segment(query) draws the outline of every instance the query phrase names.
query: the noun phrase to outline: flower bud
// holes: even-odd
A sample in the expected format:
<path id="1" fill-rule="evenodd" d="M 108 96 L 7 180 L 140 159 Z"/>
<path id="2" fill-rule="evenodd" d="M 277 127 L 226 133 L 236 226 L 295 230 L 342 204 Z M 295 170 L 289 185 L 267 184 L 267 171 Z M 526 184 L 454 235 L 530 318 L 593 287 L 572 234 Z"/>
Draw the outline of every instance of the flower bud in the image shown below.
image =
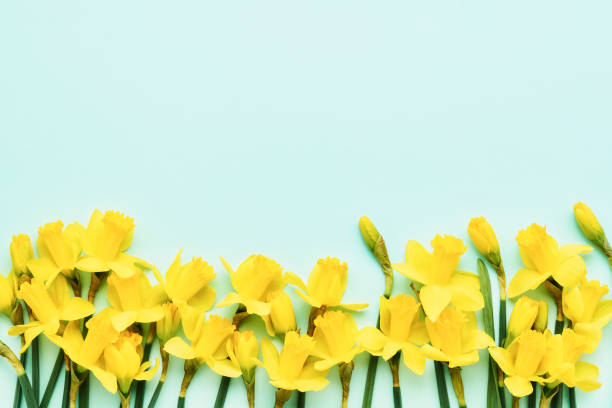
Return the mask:
<path id="1" fill-rule="evenodd" d="M 362 237 L 365 243 L 372 252 L 374 252 L 376 244 L 380 237 L 380 235 L 376 228 L 369 218 L 363 215 L 359 220 L 359 225 Z"/>
<path id="2" fill-rule="evenodd" d="M 265 320 L 269 335 L 284 334 L 287 332 L 296 330 L 297 325 L 291 299 L 288 294 L 282 291 L 278 291 L 269 293 L 267 299 L 271 306 L 270 314 Z"/>
<path id="3" fill-rule="evenodd" d="M 13 271 L 6 277 L 0 275 L 0 312 L 11 318 L 16 301 L 16 281 Z"/>
<path id="4" fill-rule="evenodd" d="M 257 339 L 254 335 L 253 331 L 235 331 L 233 335 L 233 344 L 234 350 L 238 364 L 246 380 L 249 381 L 254 373 L 253 369 L 258 363 L 259 347 Z"/>
<path id="5" fill-rule="evenodd" d="M 538 313 L 535 321 L 533 325 L 533 329 L 540 332 L 544 332 L 547 328 L 548 324 L 548 304 L 543 300 L 539 301 Z"/>
<path id="6" fill-rule="evenodd" d="M 10 247 L 10 254 L 13 266 L 13 269 L 17 277 L 22 275 L 28 273 L 27 263 L 33 258 L 33 250 L 29 236 L 24 234 L 14 235 Z"/>
<path id="7" fill-rule="evenodd" d="M 494 231 L 488 221 L 483 217 L 478 217 L 476 218 L 472 218 L 468 226 L 468 234 L 479 252 L 495 267 L 499 267 L 501 263 L 501 260 L 499 244 Z"/>
<path id="8" fill-rule="evenodd" d="M 162 309 L 164 317 L 156 323 L 156 333 L 162 345 L 168 340 L 174 336 L 178 330 L 180 323 L 180 315 L 178 307 L 174 303 L 170 302 L 165 302 L 167 303 L 162 304 Z"/>
<path id="9" fill-rule="evenodd" d="M 596 245 L 600 247 L 604 247 L 605 237 L 604 232 L 602 227 L 592 211 L 587 205 L 581 202 L 574 205 L 574 212 L 577 223 L 585 236 L 588 239 Z"/>
<path id="10" fill-rule="evenodd" d="M 512 311 L 508 324 L 507 337 L 505 341 L 506 346 L 510 345 L 514 339 L 521 335 L 525 331 L 531 329 L 538 315 L 540 306 L 539 302 L 532 299 L 526 296 L 522 296 L 516 303 Z"/>

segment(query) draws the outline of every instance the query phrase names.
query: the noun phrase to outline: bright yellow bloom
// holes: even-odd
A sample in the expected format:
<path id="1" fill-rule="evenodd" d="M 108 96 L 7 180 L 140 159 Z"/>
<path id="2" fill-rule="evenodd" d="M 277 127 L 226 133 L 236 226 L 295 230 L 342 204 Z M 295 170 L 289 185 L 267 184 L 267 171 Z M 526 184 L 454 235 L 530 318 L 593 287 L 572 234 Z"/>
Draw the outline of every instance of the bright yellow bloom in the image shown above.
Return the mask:
<path id="1" fill-rule="evenodd" d="M 195 257 L 190 261 L 182 265 L 180 256 L 182 249 L 177 255 L 174 261 L 166 272 L 165 281 L 158 269 L 153 266 L 153 271 L 157 279 L 164 289 L 170 300 L 177 305 L 184 303 L 191 307 L 205 311 L 209 310 L 213 305 L 216 295 L 215 291 L 209 284 L 216 276 L 212 267 L 200 257 Z"/>
<path id="2" fill-rule="evenodd" d="M 590 241 L 600 247 L 604 246 L 605 238 L 603 229 L 593 212 L 587 205 L 581 202 L 574 205 L 574 212 L 577 223 L 584 234 Z"/>
<path id="3" fill-rule="evenodd" d="M 313 335 L 315 341 L 315 345 L 311 353 L 312 355 L 322 360 L 315 362 L 315 368 L 319 370 L 327 370 L 336 365 L 343 363 L 350 363 L 353 359 L 355 355 L 363 351 L 362 347 L 357 345 L 357 339 L 358 329 L 354 319 L 350 314 L 340 311 L 328 311 L 317 317 L 314 322 L 315 328 Z"/>
<path id="4" fill-rule="evenodd" d="M 120 333 L 114 329 L 111 320 L 112 311 L 107 308 L 91 318 L 87 323 L 88 332 L 86 338 L 83 339 L 80 328 L 80 322 L 75 320 L 70 322 L 65 329 L 63 336 L 52 335 L 48 336 L 50 340 L 63 349 L 67 356 L 74 362 L 80 366 L 92 372 L 105 388 L 111 393 L 115 393 L 117 389 L 117 381 L 115 376 L 105 370 L 103 355 L 105 348 L 119 339 Z"/>
<path id="5" fill-rule="evenodd" d="M 428 252 L 421 244 L 415 241 L 409 241 L 405 250 L 406 262 L 393 264 L 393 268 L 403 275 L 424 285 L 420 291 L 420 300 L 426 314 L 432 321 L 436 321 L 441 312 L 450 302 L 458 309 L 468 311 L 475 311 L 484 307 L 484 300 L 480 290 L 480 281 L 477 275 L 469 272 L 457 270 L 460 258 L 467 248 L 460 239 L 449 235 L 442 236 L 438 235 L 431 241 L 433 253 Z"/>
<path id="6" fill-rule="evenodd" d="M 224 300 L 217 304 L 216 307 L 224 307 L 236 304 L 243 304 L 246 308 L 248 313 L 263 316 L 270 314 L 271 305 L 267 298 L 270 293 L 282 290 L 286 284 L 282 271 L 282 267 L 275 261 L 262 255 L 251 255 L 241 263 L 235 272 L 226 260 L 221 257 L 221 260 L 229 274 L 233 287 L 236 292 L 229 293 Z"/>
<path id="7" fill-rule="evenodd" d="M 143 356 L 142 337 L 138 334 L 127 331 L 121 333 L 116 341 L 105 348 L 103 353 L 104 369 L 115 377 L 119 387 L 120 392 L 124 395 L 128 395 L 130 391 L 130 387 L 133 380 L 146 381 L 150 380 L 154 375 L 157 370 L 159 363 L 159 359 L 156 360 L 155 368 L 149 369 L 153 363 L 149 361 L 142 363 Z"/>
<path id="8" fill-rule="evenodd" d="M 13 310 L 16 302 L 17 280 L 15 274 L 12 270 L 7 277 L 0 275 L 0 312 L 11 318 Z"/>
<path id="9" fill-rule="evenodd" d="M 33 339 L 43 332 L 48 336 L 56 334 L 60 326 L 60 321 L 71 321 L 81 319 L 94 313 L 95 309 L 91 303 L 79 297 L 71 297 L 67 282 L 61 274 L 46 288 L 40 279 L 34 278 L 29 282 L 24 282 L 17 293 L 17 297 L 24 300 L 31 309 L 35 319 L 25 324 L 14 326 L 9 329 L 9 335 L 18 335 L 25 334 L 25 343 L 21 350 L 23 354 Z"/>
<path id="10" fill-rule="evenodd" d="M 476 317 L 473 312 L 462 312 L 448 306 L 440 315 L 437 321 L 433 322 L 428 318 L 425 319 L 425 324 L 431 343 L 423 345 L 421 349 L 424 355 L 433 360 L 448 362 L 450 368 L 473 364 L 479 360 L 478 350 L 495 344 L 494 340 L 484 332 L 478 329 Z"/>
<path id="11" fill-rule="evenodd" d="M 24 234 L 14 235 L 10 247 L 10 254 L 14 272 L 17 277 L 28 273 L 27 263 L 33 259 L 33 251 L 31 242 L 29 236 Z"/>
<path id="12" fill-rule="evenodd" d="M 602 329 L 612 318 L 612 299 L 600 300 L 604 295 L 608 293 L 608 285 L 601 285 L 599 281 L 585 281 L 578 286 L 571 289 L 564 288 L 562 294 L 563 312 L 572 322 L 573 331 L 584 336 L 587 343 L 585 353 L 593 353 L 601 340 L 602 333 Z"/>
<path id="13" fill-rule="evenodd" d="M 142 271 L 127 278 L 122 278 L 113 272 L 107 279 L 108 285 L 107 295 L 110 306 L 117 313 L 112 317 L 112 321 L 117 331 L 122 331 L 135 322 L 146 323 L 155 322 L 163 318 L 164 314 L 161 305 L 164 299 L 164 292 L 160 285 L 152 286 L 147 277 Z"/>
<path id="14" fill-rule="evenodd" d="M 242 374 L 248 382 L 254 376 L 254 369 L 259 363 L 258 357 L 259 355 L 259 345 L 253 331 L 247 331 L 234 331 L 233 335 L 230 341 L 230 345 L 228 349 L 230 359 L 241 369 Z"/>
<path id="15" fill-rule="evenodd" d="M 285 390 L 298 390 L 302 392 L 311 391 L 317 391 L 323 389 L 328 383 L 326 377 L 328 370 L 317 370 L 315 367 L 316 358 L 312 357 L 312 352 L 315 346 L 314 339 L 306 334 L 301 335 L 294 331 L 286 332 L 283 347 L 280 354 L 272 342 L 267 338 L 262 338 L 261 343 L 263 361 L 262 365 L 267 372 L 270 379 L 270 384 Z"/>
<path id="16" fill-rule="evenodd" d="M 296 289 L 296 293 L 305 301 L 313 307 L 320 307 L 324 305 L 329 307 L 338 306 L 351 310 L 358 310 L 367 307 L 368 303 L 356 304 L 341 304 L 342 298 L 347 286 L 348 271 L 348 267 L 346 263 L 342 263 L 336 258 L 329 257 L 325 259 L 319 259 L 310 274 L 306 285 L 301 278 L 295 274 L 290 272 L 287 273 L 288 281 L 301 289 L 302 291 Z"/>
<path id="17" fill-rule="evenodd" d="M 476 218 L 472 218 L 468 226 L 468 234 L 479 252 L 492 264 L 496 266 L 499 266 L 501 262 L 500 250 L 498 241 L 494 231 L 488 221 L 483 217 L 478 217 Z"/>
<path id="18" fill-rule="evenodd" d="M 524 230 L 520 230 L 516 238 L 520 249 L 520 255 L 526 267 L 516 272 L 508 287 L 508 296 L 512 298 L 537 287 L 551 276 L 563 287 L 571 287 L 576 285 L 586 276 L 586 267 L 583 260 L 578 254 L 592 251 L 591 246 L 574 244 L 559 246 L 556 240 L 546 232 L 546 228 L 533 224 Z"/>
<path id="19" fill-rule="evenodd" d="M 132 242 L 134 227 L 133 219 L 115 211 L 106 211 L 103 215 L 97 208 L 92 215 L 86 230 L 82 234 L 83 250 L 87 256 L 79 259 L 77 265 L 78 269 L 88 272 L 102 272 L 111 270 L 121 277 L 126 278 L 137 274 L 143 269 L 148 269 L 152 266 L 142 259 L 124 253 Z"/>
<path id="20" fill-rule="evenodd" d="M 156 334 L 162 345 L 171 338 L 174 337 L 179 328 L 181 319 L 179 308 L 173 302 L 166 302 L 161 305 L 164 317 L 156 322 Z"/>
<path id="21" fill-rule="evenodd" d="M 46 282 L 47 287 L 51 284 L 57 275 L 61 273 L 68 277 L 72 277 L 76 266 L 77 260 L 81 252 L 81 242 L 80 237 L 82 233 L 82 226 L 77 223 L 70 224 L 64 229 L 62 221 L 57 221 L 52 223 L 48 223 L 40 227 L 38 232 L 39 234 L 36 244 L 39 256 L 39 258 L 31 260 L 27 262 L 27 267 L 36 278 Z"/>
<path id="22" fill-rule="evenodd" d="M 287 332 L 296 330 L 297 325 L 291 299 L 284 291 L 277 291 L 268 293 L 267 301 L 270 303 L 270 314 L 262 317 L 266 326 L 266 330 L 270 336 L 274 336 L 278 334 L 283 334 Z"/>
<path id="23" fill-rule="evenodd" d="M 542 332 L 546 330 L 548 323 L 548 304 L 543 300 L 538 301 L 538 313 L 535 320 L 533 325 L 533 329 Z"/>
<path id="24" fill-rule="evenodd" d="M 506 346 L 511 344 L 513 340 L 526 330 L 531 330 L 535 322 L 539 312 L 540 303 L 526 296 L 522 296 L 515 304 L 508 322 L 507 335 L 505 342 Z"/>
<path id="25" fill-rule="evenodd" d="M 217 374 L 229 377 L 239 377 L 242 373 L 240 367 L 237 362 L 230 360 L 228 350 L 232 345 L 227 343 L 232 341 L 235 327 L 230 321 L 217 315 L 211 315 L 204 321 L 205 313 L 190 308 L 182 309 L 184 333 L 192 345 L 187 344 L 181 337 L 173 337 L 165 343 L 164 350 L 177 357 L 187 360 L 195 359 L 199 365 L 206 364 Z"/>
<path id="26" fill-rule="evenodd" d="M 542 376 L 549 370 L 549 363 L 546 357 L 548 349 L 547 346 L 547 340 L 550 336 L 550 332 L 543 333 L 532 330 L 526 330 L 511 343 L 507 348 L 497 347 L 493 346 L 489 348 L 489 353 L 506 375 L 504 382 L 509 391 L 516 397 L 521 397 L 530 394 L 533 390 L 531 382 L 537 382 L 541 384 L 549 381 Z"/>
<path id="27" fill-rule="evenodd" d="M 367 327 L 361 330 L 358 336 L 359 342 L 370 354 L 380 356 L 387 360 L 394 356 L 397 352 L 402 351 L 404 362 L 414 373 L 422 375 L 425 368 L 425 358 L 417 345 L 422 345 L 428 341 L 428 337 L 424 323 L 420 319 L 419 305 L 413 297 L 401 293 L 388 299 L 381 295 L 380 302 L 380 330 L 372 327 Z"/>
<path id="28" fill-rule="evenodd" d="M 599 373 L 598 367 L 593 364 L 578 360 L 585 351 L 587 347 L 587 339 L 583 336 L 575 332 L 571 329 L 565 328 L 562 334 L 558 334 L 551 337 L 548 342 L 548 351 L 547 356 L 550 365 L 549 370 L 550 379 L 558 381 L 563 383 L 569 387 L 577 387 L 583 391 L 588 392 L 599 388 L 601 385 L 597 380 Z"/>

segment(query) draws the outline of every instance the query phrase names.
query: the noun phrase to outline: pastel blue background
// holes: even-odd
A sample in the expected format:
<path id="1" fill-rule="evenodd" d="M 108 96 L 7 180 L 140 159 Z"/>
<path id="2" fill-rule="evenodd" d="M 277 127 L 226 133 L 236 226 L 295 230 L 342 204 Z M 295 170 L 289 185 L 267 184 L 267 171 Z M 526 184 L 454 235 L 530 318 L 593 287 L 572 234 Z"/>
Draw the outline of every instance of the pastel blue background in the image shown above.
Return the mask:
<path id="1" fill-rule="evenodd" d="M 39 224 L 59 219 L 86 223 L 93 208 L 122 210 L 134 217 L 137 227 L 132 251 L 165 269 L 181 247 L 186 257 L 202 256 L 213 264 L 218 275 L 214 285 L 221 298 L 231 288 L 218 256 L 225 256 L 234 266 L 251 253 L 263 253 L 279 261 L 285 268 L 306 277 L 318 258 L 334 255 L 349 263 L 350 279 L 345 301 L 372 303 L 372 308 L 355 316 L 360 326 L 374 324 L 383 283 L 377 266 L 363 244 L 356 224 L 360 215 L 368 214 L 386 238 L 392 261 L 402 261 L 404 244 L 411 238 L 427 244 L 436 233 L 451 233 L 469 242 L 465 228 L 471 216 L 486 215 L 497 231 L 509 276 L 522 266 L 514 239 L 518 230 L 534 222 L 545 224 L 560 243 L 585 243 L 573 219 L 572 206 L 578 199 L 588 202 L 612 232 L 610 137 L 612 129 L 612 55 L 610 49 L 612 6 L 608 1 L 520 1 L 505 5 L 486 1 L 412 2 L 316 1 L 304 3 L 279 1 L 217 3 L 196 1 L 164 2 L 157 1 L 55 2 L 24 1 L 0 3 L 0 167 L 2 247 L 7 248 L 12 234 L 23 232 L 35 237 Z M 579 405 L 603 406 L 612 399 L 612 329 L 606 327 L 600 349 L 584 359 L 600 364 L 601 389 L 588 394 L 578 391 Z M 430 361 L 422 378 L 401 367 L 402 394 L 407 407 L 437 407 L 433 366 Z M 220 378 L 202 367 L 189 389 L 187 406 L 211 406 Z M 472 408 L 484 406 L 486 366 L 482 363 L 464 369 L 467 402 Z M 182 373 L 182 362 L 172 358 L 169 376 L 158 407 L 174 406 Z M 308 406 L 339 406 L 340 386 L 332 369 L 328 389 L 308 395 Z M 612 274 L 600 252 L 586 255 L 589 278 L 612 284 Z M 349 406 L 360 406 L 367 364 L 366 354 L 357 357 Z M 381 362 L 374 395 L 376 407 L 391 405 L 390 373 Z M 257 371 L 257 406 L 271 406 L 274 394 L 264 370 Z M 92 406 L 105 406 L 119 401 L 93 382 Z M 226 407 L 245 406 L 243 385 L 233 380 Z M 43 340 L 44 379 L 54 356 L 52 345 Z M 471 244 L 460 266 L 475 271 L 476 253 Z M 7 335 L 8 322 L 0 321 L 0 338 L 17 348 L 18 340 Z M 12 384 L 14 375 L 6 364 L 0 371 L 0 384 Z M 306 324 L 307 307 L 295 296 L 300 324 Z M 408 290 L 408 280 L 397 275 L 394 293 Z M 6 249 L 0 259 L 3 273 L 9 272 L 10 259 Z M 11 392 L 7 391 L 0 405 L 9 406 Z M 59 406 L 59 386 L 52 406 Z"/>

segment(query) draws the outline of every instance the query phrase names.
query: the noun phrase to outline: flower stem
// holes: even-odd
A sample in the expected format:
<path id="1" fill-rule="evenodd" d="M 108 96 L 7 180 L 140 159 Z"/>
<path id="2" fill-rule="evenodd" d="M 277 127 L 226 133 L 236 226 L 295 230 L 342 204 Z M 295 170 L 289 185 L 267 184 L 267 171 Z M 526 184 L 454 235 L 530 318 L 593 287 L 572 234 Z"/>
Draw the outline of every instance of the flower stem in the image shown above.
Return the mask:
<path id="1" fill-rule="evenodd" d="M 562 334 L 564 327 L 564 317 L 562 313 L 562 306 L 559 304 L 557 304 L 557 315 L 556 319 L 555 324 L 554 334 Z M 562 408 L 563 404 L 563 397 L 564 389 L 566 388 L 564 384 L 560 384 L 558 387 L 558 391 L 552 400 L 551 404 L 552 408 Z"/>
<path id="2" fill-rule="evenodd" d="M 39 338 L 37 337 L 32 340 L 31 346 L 32 350 L 32 386 L 34 394 L 34 398 L 39 402 L 40 378 L 40 359 L 39 342 Z"/>
<path id="3" fill-rule="evenodd" d="M 168 368 L 169 360 L 169 354 L 163 349 L 163 345 L 160 343 L 160 354 L 162 361 L 162 369 L 161 373 L 160 378 L 148 405 L 148 408 L 154 408 L 156 404 L 157 400 L 165 382 L 165 380 Z"/>
<path id="4" fill-rule="evenodd" d="M 21 407 L 22 393 L 22 389 L 20 385 L 19 379 L 16 380 L 15 388 L 13 404 L 13 408 L 19 408 Z M 28 350 L 25 351 L 25 352 L 20 355 L 20 360 L 21 364 L 25 367 L 27 360 L 27 356 Z"/>
<path id="5" fill-rule="evenodd" d="M 52 397 L 54 391 L 64 363 L 64 354 L 62 349 L 59 349 L 57 355 L 52 371 L 51 375 L 48 382 L 42 399 L 39 406 L 41 408 L 46 408 L 48 405 Z"/>
<path id="6" fill-rule="evenodd" d="M 186 392 L 189 386 L 189 385 L 198 369 L 197 360 L 186 360 L 184 366 L 184 376 L 182 382 L 178 400 L 177 407 L 182 407 L 185 403 L 185 398 Z"/>
<path id="7" fill-rule="evenodd" d="M 286 402 L 290 399 L 292 392 L 292 390 L 277 389 L 275 397 L 275 403 L 274 407 L 277 408 L 282 408 Z"/>
<path id="8" fill-rule="evenodd" d="M 446 385 L 445 372 L 443 363 L 438 361 L 434 361 L 436 380 L 440 405 L 440 408 L 450 408 L 450 404 Z"/>
<path id="9" fill-rule="evenodd" d="M 394 356 L 389 359 L 388 362 L 392 374 L 393 384 L 393 392 L 394 408 L 402 408 L 401 391 L 399 381 L 399 366 L 400 352 L 397 352 Z"/>
<path id="10" fill-rule="evenodd" d="M 20 387 L 24 396 L 27 408 L 38 408 L 38 402 L 33 393 L 30 382 L 25 371 L 25 369 L 21 362 L 8 346 L 4 342 L 0 341 L 0 355 L 6 359 L 12 365 L 16 372 Z"/>
<path id="11" fill-rule="evenodd" d="M 177 408 L 184 408 L 185 404 L 185 397 L 183 396 L 179 396 L 177 403 Z"/>
<path id="12" fill-rule="evenodd" d="M 305 404 L 306 396 L 305 392 L 298 392 L 297 403 L 297 408 L 305 408 Z"/>
<path id="13" fill-rule="evenodd" d="M 143 352 L 143 357 L 142 361 L 148 361 L 149 359 L 153 341 L 155 337 L 155 323 L 151 323 L 153 324 L 148 325 L 145 336 L 145 344 Z M 134 408 L 142 408 L 144 403 L 144 398 L 146 381 L 137 381 L 136 386 L 135 395 Z"/>
<path id="14" fill-rule="evenodd" d="M 529 394 L 528 399 L 528 408 L 535 408 L 536 404 L 536 389 L 537 383 L 535 382 L 532 383 L 533 389 L 533 390 L 531 394 Z"/>
<path id="15" fill-rule="evenodd" d="M 70 365 L 70 361 L 66 355 L 65 357 L 64 384 L 62 402 L 61 408 L 68 408 L 69 406 L 70 387 L 71 383 Z"/>
<path id="16" fill-rule="evenodd" d="M 339 374 L 340 379 L 342 387 L 342 408 L 347 408 L 348 404 L 348 399 L 352 374 L 354 367 L 354 362 L 352 361 L 349 363 L 341 363 L 338 368 Z"/>
<path id="17" fill-rule="evenodd" d="M 467 407 L 464 394 L 464 388 L 462 379 L 461 374 L 461 367 L 452 367 L 454 368 L 449 368 L 449 370 L 451 377 L 452 386 L 458 401 L 459 407 L 463 408 Z"/>
<path id="18" fill-rule="evenodd" d="M 519 408 L 519 397 L 513 397 L 512 402 L 512 408 Z"/>
<path id="19" fill-rule="evenodd" d="M 370 408 L 372 404 L 373 392 L 373 388 L 376 375 L 377 368 L 379 356 L 370 355 L 369 360 L 366 380 L 364 393 L 362 405 L 362 408 Z"/>
<path id="20" fill-rule="evenodd" d="M 244 383 L 247 396 L 247 400 L 249 408 L 254 408 L 255 398 L 255 376 L 253 375 L 248 381 L 243 374 L 242 379 L 243 377 L 243 383 Z"/>
<path id="21" fill-rule="evenodd" d="M 222 376 L 214 406 L 214 408 L 221 408 L 224 406 L 227 393 L 229 386 L 230 381 L 231 377 Z"/>
<path id="22" fill-rule="evenodd" d="M 577 408 L 578 406 L 576 403 L 576 387 L 568 387 L 569 391 L 569 398 L 570 408 Z"/>

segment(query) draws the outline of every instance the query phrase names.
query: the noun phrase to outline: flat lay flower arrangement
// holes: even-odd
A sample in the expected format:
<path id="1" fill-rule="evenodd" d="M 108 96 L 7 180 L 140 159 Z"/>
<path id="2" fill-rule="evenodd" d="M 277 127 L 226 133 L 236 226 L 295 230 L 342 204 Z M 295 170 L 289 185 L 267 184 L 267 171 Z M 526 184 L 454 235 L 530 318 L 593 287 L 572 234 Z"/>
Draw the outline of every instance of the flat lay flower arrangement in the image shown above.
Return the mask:
<path id="1" fill-rule="evenodd" d="M 369 327 L 358 327 L 352 314 L 369 306 L 345 293 L 350 274 L 346 263 L 334 257 L 319 258 L 305 282 L 298 274 L 285 270 L 278 262 L 263 255 L 251 255 L 235 266 L 221 258 L 234 291 L 219 297 L 210 284 L 217 276 L 211 265 L 197 256 L 185 262 L 180 251 L 165 273 L 147 261 L 128 253 L 135 227 L 133 219 L 115 211 L 94 211 L 86 227 L 76 222 L 65 226 L 60 220 L 40 226 L 35 243 L 36 255 L 28 235 L 14 235 L 10 247 L 12 267 L 7 275 L 0 275 L 0 310 L 12 324 L 8 334 L 21 337 L 21 350 L 12 350 L 0 341 L 0 353 L 17 372 L 13 407 L 48 407 L 55 389 L 62 383 L 62 407 L 89 407 L 89 381 L 99 381 L 108 392 L 116 394 L 122 407 L 155 407 L 165 381 L 170 358 L 184 361 L 184 374 L 180 389 L 176 390 L 178 408 L 185 405 L 190 382 L 197 371 L 205 366 L 220 376 L 214 408 L 223 407 L 231 378 L 241 378 L 245 389 L 244 406 L 255 406 L 255 370 L 265 370 L 270 383 L 256 386 L 276 388 L 275 407 L 282 407 L 296 391 L 298 408 L 307 406 L 307 394 L 328 387 L 327 373 L 336 365 L 340 376 L 339 403 L 346 408 L 356 354 L 370 353 L 362 407 L 372 407 L 378 359 L 387 361 L 393 380 L 392 394 L 395 407 L 402 407 L 401 384 L 410 378 L 399 378 L 399 364 L 404 364 L 412 375 L 424 375 L 427 358 L 434 361 L 440 408 L 450 407 L 446 378 L 449 374 L 453 391 L 460 407 L 469 406 L 460 370 L 479 361 L 479 350 L 487 349 L 489 358 L 486 387 L 487 407 L 516 407 L 524 396 L 529 407 L 560 407 L 562 394 L 568 392 L 571 406 L 576 407 L 576 388 L 588 393 L 600 387 L 597 365 L 580 360 L 583 354 L 594 352 L 600 343 L 603 327 L 612 319 L 612 299 L 604 299 L 609 287 L 589 278 L 582 255 L 593 250 L 589 245 L 558 243 L 543 225 L 533 224 L 517 232 L 516 239 L 524 268 L 514 272 L 508 284 L 496 234 L 484 217 L 471 219 L 466 231 L 482 257 L 474 263 L 475 272 L 456 269 L 467 247 L 461 239 L 450 235 L 435 235 L 428 246 L 412 240 L 405 245 L 405 262 L 391 263 L 382 235 L 366 216 L 358 221 L 364 243 L 379 263 L 382 274 L 371 272 L 386 283 L 378 305 L 380 318 Z M 582 202 L 573 208 L 581 232 L 612 261 L 612 249 L 594 213 Z M 39 339 L 42 335 L 58 346 L 55 364 L 48 380 L 41 384 Z M 529 298 L 528 292 L 543 286 L 554 301 L 555 326 L 548 329 L 548 307 L 546 301 Z M 251 330 L 240 330 L 245 319 L 261 319 L 268 335 L 258 338 Z M 395 272 L 409 280 L 411 292 L 391 296 Z M 499 288 L 499 316 L 495 319 L 488 264 L 495 274 Z M 310 307 L 308 324 L 299 328 L 293 307 Z M 233 307 L 234 314 L 231 320 L 214 313 L 214 309 Z M 94 299 L 105 294 L 109 306 L 96 309 Z M 292 290 L 301 298 L 300 304 L 293 304 L 287 291 Z M 152 346 L 159 346 L 160 359 L 150 360 Z M 154 389 L 151 399 L 145 401 L 145 386 Z M 508 298 L 514 303 L 508 321 L 506 303 Z M 25 372 L 26 359 L 31 359 L 32 372 Z M 482 311 L 482 328 L 478 328 L 477 311 Z M 156 385 L 147 383 L 160 371 Z"/>

